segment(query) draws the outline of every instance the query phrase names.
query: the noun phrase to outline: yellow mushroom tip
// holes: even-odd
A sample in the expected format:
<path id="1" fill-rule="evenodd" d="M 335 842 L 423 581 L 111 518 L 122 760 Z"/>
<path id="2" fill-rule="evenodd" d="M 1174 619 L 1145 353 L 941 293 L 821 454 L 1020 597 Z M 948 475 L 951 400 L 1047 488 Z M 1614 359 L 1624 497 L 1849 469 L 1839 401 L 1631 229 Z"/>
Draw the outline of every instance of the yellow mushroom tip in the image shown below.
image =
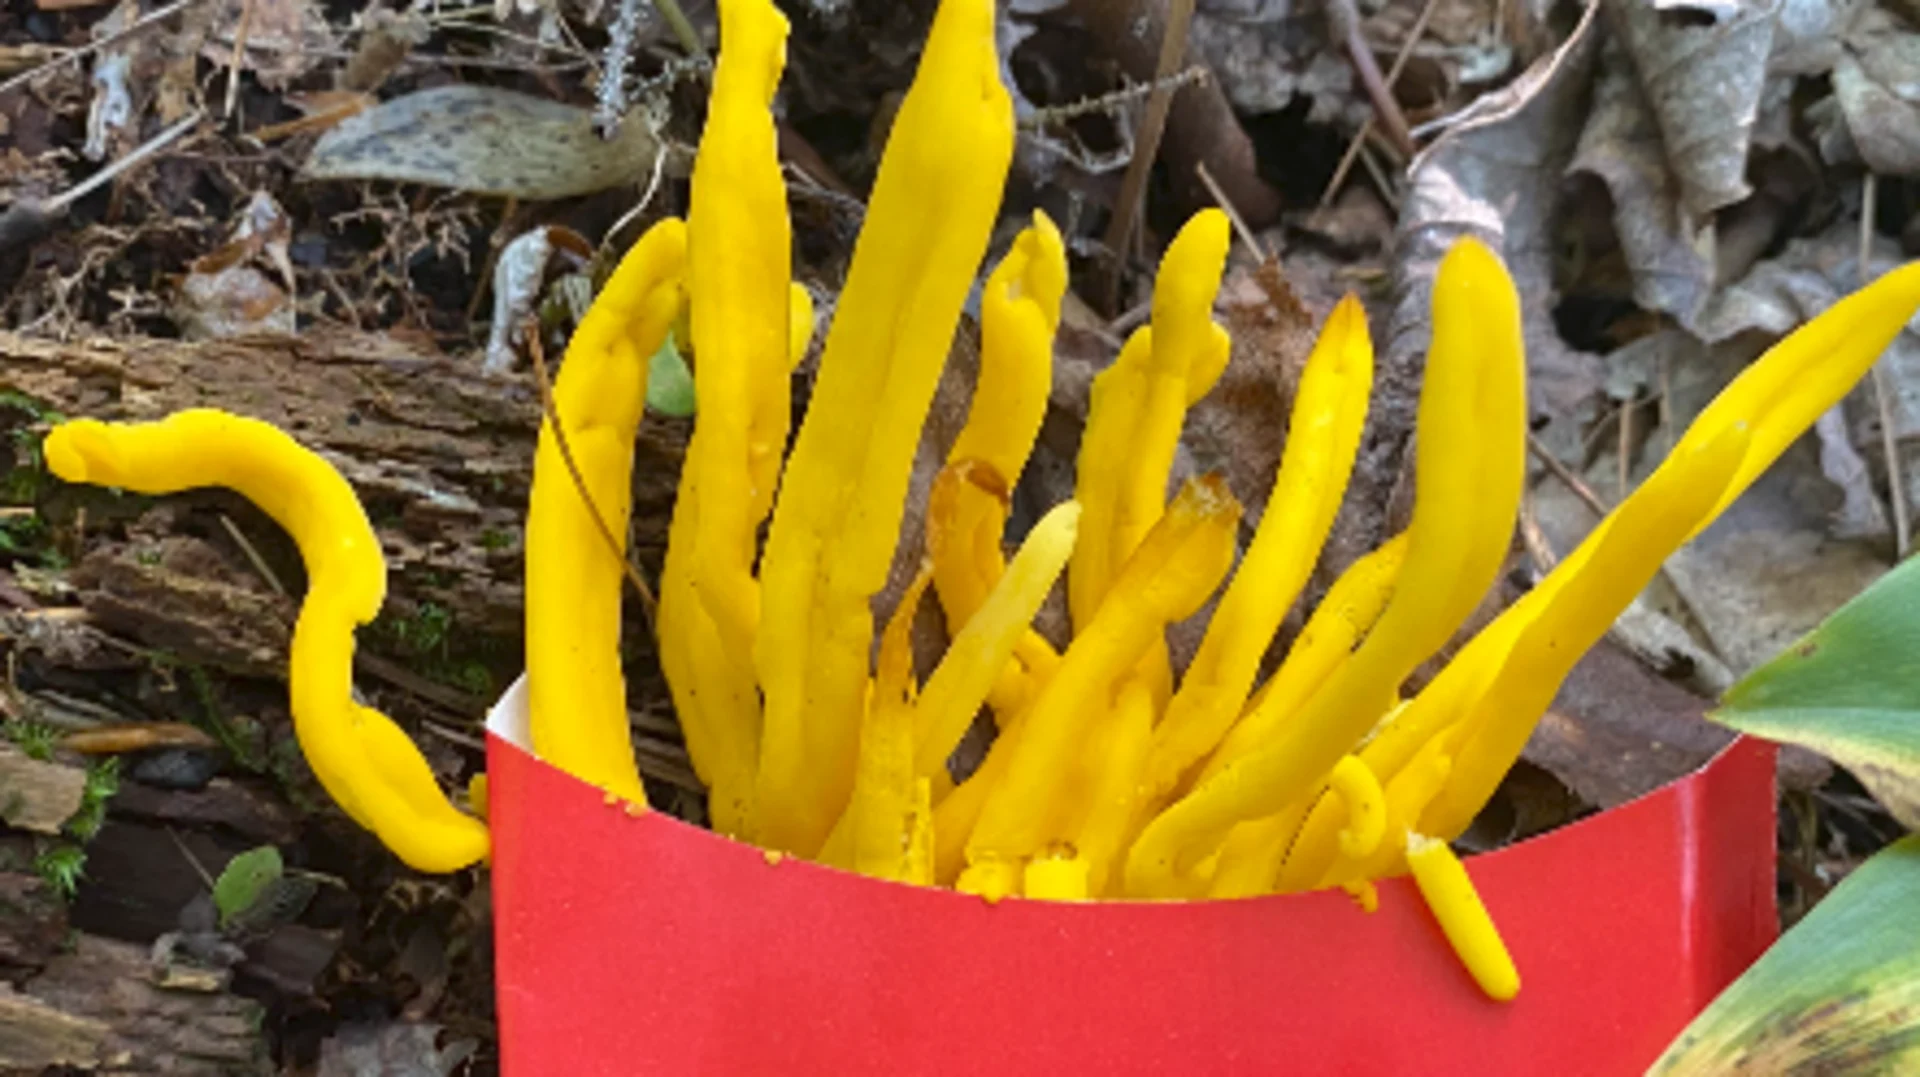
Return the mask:
<path id="1" fill-rule="evenodd" d="M 1519 993 L 1520 979 L 1515 964 L 1464 867 L 1446 841 L 1411 832 L 1406 835 L 1406 859 L 1418 889 L 1465 969 L 1487 997 L 1497 1001 L 1511 1001 Z"/>
<path id="2" fill-rule="evenodd" d="M 1216 289 L 1226 261 L 1231 238 L 1230 220 L 1224 212 L 1215 207 L 1197 211 L 1181 228 L 1164 253 L 1155 289 L 1156 305 L 1160 293 L 1169 284 L 1191 282 L 1210 291 Z"/>
<path id="3" fill-rule="evenodd" d="M 1018 238 L 1026 257 L 1018 285 L 1022 292 L 1037 302 L 1052 327 L 1057 327 L 1059 310 L 1068 282 L 1066 251 L 1063 238 L 1057 227 L 1043 210 L 1035 209 L 1031 225 Z"/>
<path id="4" fill-rule="evenodd" d="M 1333 366 L 1336 372 L 1346 373 L 1356 361 L 1371 364 L 1373 351 L 1369 328 L 1364 308 L 1357 296 L 1349 291 L 1335 306 L 1326 319 L 1321 330 L 1320 339 L 1333 348 L 1337 361 Z"/>
<path id="5" fill-rule="evenodd" d="M 61 480 L 72 483 L 111 483 L 113 477 L 124 472 L 124 466 L 106 424 L 93 419 L 81 419 L 62 423 L 49 432 L 43 443 L 43 456 L 50 471 Z"/>
<path id="6" fill-rule="evenodd" d="M 1454 311 L 1474 311 L 1477 318 L 1497 314 L 1503 323 L 1509 320 L 1517 327 L 1519 322 L 1519 305 L 1517 291 L 1502 257 L 1484 242 L 1470 236 L 1457 240 L 1440 262 L 1434 284 L 1433 303 L 1435 318 L 1443 317 Z M 1486 304 L 1499 304 L 1490 309 Z"/>

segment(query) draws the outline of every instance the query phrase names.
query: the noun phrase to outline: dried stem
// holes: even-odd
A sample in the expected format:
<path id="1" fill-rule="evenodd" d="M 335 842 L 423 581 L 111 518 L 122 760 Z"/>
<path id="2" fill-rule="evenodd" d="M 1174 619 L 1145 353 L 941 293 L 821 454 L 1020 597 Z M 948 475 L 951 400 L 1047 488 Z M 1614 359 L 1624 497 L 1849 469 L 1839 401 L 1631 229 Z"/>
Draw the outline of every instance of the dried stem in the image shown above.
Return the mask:
<path id="1" fill-rule="evenodd" d="M 1410 57 L 1413 48 L 1423 35 L 1438 4 L 1438 0 L 1426 0 L 1419 15 L 1403 41 L 1385 77 L 1384 86 L 1391 101 L 1391 92 Z M 1358 158 L 1365 140 L 1374 131 L 1375 119 L 1370 116 L 1351 140 L 1326 188 L 1320 201 L 1321 208 L 1329 206 Z"/>
<path id="2" fill-rule="evenodd" d="M 1154 78 L 1155 88 L 1149 97 L 1134 143 L 1134 152 L 1125 174 L 1104 241 L 1106 248 L 1121 260 L 1144 202 L 1145 186 L 1158 152 L 1174 92 L 1160 84 L 1176 72 L 1185 55 L 1187 39 L 1195 6 L 1194 0 L 1171 0 Z M 1117 263 L 1108 267 L 1105 291 L 1105 308 L 1112 311 L 1118 302 L 1122 265 Z"/>
<path id="3" fill-rule="evenodd" d="M 1894 518 L 1897 559 L 1904 559 L 1910 549 L 1911 526 L 1892 408 L 1893 390 L 1884 359 L 1872 367 L 1872 377 L 1889 486 L 1889 496 Z M 1870 265 L 1873 222 L 1876 212 L 1877 176 L 1869 170 L 1863 182 L 1858 270 L 1859 284 L 1863 289 L 1873 278 Z"/>
<path id="4" fill-rule="evenodd" d="M 580 496 L 609 550 L 620 562 L 628 580 L 640 596 L 650 631 L 654 630 L 657 610 L 656 597 L 636 566 L 626 558 L 620 543 L 594 501 L 574 458 L 553 395 L 553 389 L 537 327 L 530 323 L 526 335 L 544 417 L 554 432 L 556 445 Z"/>
<path id="5" fill-rule="evenodd" d="M 1382 76 L 1361 28 L 1361 21 L 1352 0 L 1329 0 L 1326 9 L 1332 36 L 1342 41 L 1375 111 L 1375 117 L 1393 144 L 1405 158 L 1411 159 L 1417 149 L 1405 118 Z"/>

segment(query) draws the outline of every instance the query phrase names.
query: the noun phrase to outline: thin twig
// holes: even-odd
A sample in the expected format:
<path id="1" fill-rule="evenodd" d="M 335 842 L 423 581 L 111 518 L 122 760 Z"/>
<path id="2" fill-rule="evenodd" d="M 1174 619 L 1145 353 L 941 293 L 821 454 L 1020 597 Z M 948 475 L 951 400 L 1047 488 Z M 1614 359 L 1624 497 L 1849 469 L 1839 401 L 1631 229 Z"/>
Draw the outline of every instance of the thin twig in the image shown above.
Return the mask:
<path id="1" fill-rule="evenodd" d="M 1539 522 L 1534 502 L 1535 496 L 1531 489 L 1525 489 L 1521 500 L 1519 518 L 1521 535 L 1536 574 L 1543 578 L 1555 568 L 1560 560 Z"/>
<path id="2" fill-rule="evenodd" d="M 1234 230 L 1241 240 L 1256 256 L 1264 261 L 1273 258 L 1272 253 L 1266 249 L 1209 171 L 1203 161 L 1196 164 L 1197 175 L 1216 203 L 1227 215 Z"/>
<path id="3" fill-rule="evenodd" d="M 473 322 L 483 299 L 489 292 L 494 272 L 503 251 L 508 244 L 507 231 L 518 209 L 518 198 L 513 195 L 507 195 L 503 206 L 499 223 L 490 235 L 488 251 L 465 312 L 464 321 L 469 324 Z"/>
<path id="4" fill-rule="evenodd" d="M 231 119 L 235 109 L 245 50 L 256 4 L 254 0 L 242 0 L 242 6 L 235 33 L 224 103 L 223 118 Z"/>
<path id="5" fill-rule="evenodd" d="M 623 548 L 599 510 L 575 461 L 553 395 L 553 390 L 537 328 L 531 324 L 527 333 L 528 344 L 545 419 L 554 432 L 556 445 L 578 492 L 609 550 L 621 564 L 628 580 L 640 596 L 650 631 L 654 625 L 657 607 L 656 598 L 637 568 L 625 556 Z"/>
<path id="6" fill-rule="evenodd" d="M 1375 184 L 1383 200 L 1397 217 L 1400 207 L 1400 195 L 1394 190 L 1393 183 L 1386 170 L 1376 158 L 1374 150 L 1369 141 L 1363 143 L 1360 159 L 1363 166 Z"/>
<path id="7" fill-rule="evenodd" d="M 1612 509 L 1580 478 L 1555 457 L 1533 434 L 1529 433 L 1527 437 L 1528 448 L 1547 470 L 1563 483 L 1590 509 L 1598 516 L 1605 517 Z"/>
<path id="8" fill-rule="evenodd" d="M 701 37 L 676 0 L 653 0 L 655 6 L 665 19 L 685 53 L 704 62 L 709 59 Z"/>
<path id="9" fill-rule="evenodd" d="M 67 191 L 50 199 L 41 205 L 41 211 L 50 214 L 61 213 L 83 197 L 150 158 L 195 127 L 203 117 L 203 112 L 196 110 Z"/>
<path id="10" fill-rule="evenodd" d="M 133 36 L 199 2 L 201 0 L 176 0 L 136 20 L 123 30 L 107 37 L 70 50 L 28 71 L 0 83 L 0 94 L 32 81 L 64 64 L 73 62 L 102 49 L 118 45 Z"/>
<path id="11" fill-rule="evenodd" d="M 1136 100 L 1150 96 L 1159 89 L 1174 91 L 1207 78 L 1211 72 L 1204 66 L 1193 65 L 1164 78 L 1157 78 L 1150 82 L 1128 86 L 1096 96 L 1060 105 L 1037 108 L 1017 125 L 1020 130 L 1027 131 L 1097 113 L 1112 113 Z"/>
<path id="12" fill-rule="evenodd" d="M 1405 118 L 1381 74 L 1362 30 L 1360 18 L 1352 0 L 1329 0 L 1325 8 L 1332 36 L 1342 41 L 1374 109 L 1375 117 L 1390 140 L 1405 158 L 1411 159 L 1417 149 Z"/>
<path id="13" fill-rule="evenodd" d="M 656 194 L 663 175 L 664 162 L 667 155 L 666 147 L 662 147 L 657 151 L 648 183 L 639 201 L 619 218 L 607 231 L 602 242 L 603 246 L 613 241 L 618 234 L 647 209 Z"/>
<path id="14" fill-rule="evenodd" d="M 1628 400 L 1620 407 L 1618 426 L 1616 485 L 1616 497 L 1623 500 L 1629 494 L 1631 469 L 1630 459 L 1633 430 L 1634 401 Z"/>
<path id="15" fill-rule="evenodd" d="M 240 548 L 255 570 L 278 596 L 287 597 L 289 592 L 256 548 L 225 513 L 220 513 L 218 517 L 223 527 Z"/>
<path id="16" fill-rule="evenodd" d="M 1410 57 L 1412 50 L 1424 33 L 1430 20 L 1438 5 L 1439 0 L 1426 0 L 1419 15 L 1403 41 L 1385 77 L 1384 84 L 1389 97 Z M 1358 158 L 1363 144 L 1375 126 L 1375 118 L 1370 115 L 1352 138 L 1325 190 L 1320 201 L 1321 209 L 1329 206 Z"/>
<path id="17" fill-rule="evenodd" d="M 1155 89 L 1150 95 L 1134 140 L 1134 151 L 1125 173 L 1104 240 L 1105 247 L 1116 258 L 1106 277 L 1105 308 L 1110 311 L 1117 305 L 1126 249 L 1143 206 L 1146 184 L 1155 160 L 1171 106 L 1174 91 L 1159 85 L 1176 71 L 1186 53 L 1187 40 L 1196 0 L 1170 0 L 1155 73 Z"/>
<path id="18" fill-rule="evenodd" d="M 1910 549 L 1911 525 L 1897 439 L 1895 435 L 1892 405 L 1893 392 L 1885 361 L 1881 359 L 1871 368 L 1889 487 L 1889 496 L 1894 518 L 1897 559 L 1904 559 Z M 1870 268 L 1873 222 L 1876 213 L 1877 176 L 1869 170 L 1863 181 L 1858 277 L 1860 287 L 1865 288 L 1874 278 Z"/>
<path id="19" fill-rule="evenodd" d="M 168 835 L 191 868 L 210 890 L 215 886 L 215 880 L 198 858 L 193 854 L 176 832 L 172 826 L 166 826 L 165 830 Z"/>

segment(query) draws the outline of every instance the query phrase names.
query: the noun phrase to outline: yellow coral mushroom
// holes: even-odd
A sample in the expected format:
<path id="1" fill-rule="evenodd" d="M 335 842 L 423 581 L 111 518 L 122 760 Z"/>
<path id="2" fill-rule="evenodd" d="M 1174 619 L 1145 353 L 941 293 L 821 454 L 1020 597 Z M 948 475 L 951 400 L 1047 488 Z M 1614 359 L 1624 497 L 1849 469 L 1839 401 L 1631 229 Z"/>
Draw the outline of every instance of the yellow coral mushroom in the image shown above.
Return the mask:
<path id="1" fill-rule="evenodd" d="M 1255 686 L 1261 661 L 1319 557 L 1350 475 L 1366 413 L 1374 354 L 1357 301 L 1336 306 L 1304 371 L 1270 502 L 1187 670 L 1167 661 L 1167 628 L 1200 610 L 1234 565 L 1241 506 L 1217 475 L 1187 479 L 1166 497 L 1185 415 L 1220 377 L 1231 343 L 1211 314 L 1229 246 L 1224 215 L 1201 212 L 1175 235 L 1155 281 L 1151 319 L 1094 381 L 1072 499 L 1040 517 L 1009 560 L 1012 492 L 1026 470 L 1051 388 L 1051 347 L 1066 286 L 1065 242 L 1044 215 L 1020 233 L 981 286 L 982 360 L 971 412 L 929 497 L 926 565 L 888 619 L 874 661 L 874 604 L 894 563 L 911 471 L 933 390 L 993 230 L 1014 141 L 1011 105 L 998 76 L 990 0 L 942 0 L 918 73 L 894 124 L 802 426 L 785 461 L 789 373 L 810 336 L 811 308 L 791 279 L 791 242 L 770 107 L 783 64 L 786 23 L 768 0 L 720 0 L 722 51 L 693 180 L 690 222 L 660 221 L 627 256 L 575 336 L 556 387 L 556 409 L 586 490 L 565 473 L 553 425 L 543 426 L 528 533 L 528 643 L 536 749 L 562 768 L 637 801 L 618 658 L 620 560 L 592 519 L 624 524 L 647 356 L 683 321 L 700 405 L 671 524 L 658 627 L 661 659 L 719 830 L 889 879 L 954 887 L 987 898 L 1203 898 L 1342 886 L 1367 905 L 1380 878 L 1409 872 L 1472 975 L 1490 997 L 1512 998 L 1520 977 L 1465 869 L 1448 848 L 1512 763 L 1560 682 L 1674 548 L 1702 529 L 1861 377 L 1920 303 L 1920 264 L 1899 270 L 1837 304 L 1759 359 L 1700 415 L 1656 472 L 1542 582 L 1458 649 L 1435 678 L 1405 699 L 1409 674 L 1445 646 L 1487 594 L 1509 549 L 1525 472 L 1525 377 L 1519 299 L 1498 254 L 1472 239 L 1455 244 L 1439 268 L 1418 418 L 1412 524 L 1341 573 L 1265 685 Z M 47 444 L 57 474 L 157 491 L 224 482 L 256 498 L 300 540 L 314 581 L 295 640 L 294 707 L 303 746 L 341 805 L 417 866 L 456 867 L 485 854 L 485 827 L 453 809 L 398 729 L 350 700 L 351 631 L 378 607 L 384 577 L 363 515 L 339 476 L 269 429 L 197 413 L 151 427 L 62 426 Z M 910 632 L 926 588 L 936 592 L 952 642 L 921 687 Z M 949 774 L 958 742 L 984 704 L 999 731 L 972 774 Z M 1063 570 L 1070 632 L 1050 643 L 1033 624 Z M 292 489 L 318 491 L 317 510 L 290 500 Z"/>
<path id="2" fill-rule="evenodd" d="M 192 409 L 149 423 L 108 424 L 84 419 L 59 424 L 47 437 L 44 452 L 49 469 L 62 480 L 112 486 L 148 494 L 165 494 L 198 487 L 223 486 L 243 494 L 290 533 L 300 550 L 309 581 L 290 647 L 289 688 L 296 736 L 320 783 L 349 816 L 376 835 L 407 864 L 421 871 L 444 872 L 463 868 L 488 856 L 489 841 L 485 823 L 456 809 L 441 790 L 425 758 L 389 717 L 353 699 L 352 670 L 355 628 L 374 619 L 385 597 L 386 571 L 379 543 L 352 488 L 329 463 L 266 422 L 209 409 Z"/>
<path id="3" fill-rule="evenodd" d="M 757 788 L 760 840 L 778 849 L 811 854 L 822 844 L 851 791 L 872 635 L 871 599 L 884 585 L 899 527 L 913 453 L 960 311 L 987 245 L 1013 150 L 1012 101 L 999 80 L 991 0 L 945 0 L 936 13 L 918 70 L 895 119 L 825 347 L 810 407 L 784 471 L 761 568 L 763 625 L 753 652 L 765 705 Z"/>

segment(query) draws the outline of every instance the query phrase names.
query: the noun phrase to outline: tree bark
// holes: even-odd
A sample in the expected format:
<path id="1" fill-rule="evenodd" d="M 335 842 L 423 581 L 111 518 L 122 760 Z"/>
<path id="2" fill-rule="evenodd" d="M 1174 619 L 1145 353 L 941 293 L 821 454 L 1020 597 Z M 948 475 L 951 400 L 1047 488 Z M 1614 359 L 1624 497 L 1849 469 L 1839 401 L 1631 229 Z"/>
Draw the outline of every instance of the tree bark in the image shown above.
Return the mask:
<path id="1" fill-rule="evenodd" d="M 188 342 L 139 338 L 61 342 L 0 331 L 0 391 L 0 425 L 13 425 L 14 468 L 37 467 L 37 410 L 108 420 L 153 420 L 184 408 L 214 407 L 272 422 L 337 465 L 364 501 L 389 561 L 389 596 L 380 620 L 360 633 L 361 675 L 476 720 L 521 665 L 523 528 L 538 426 L 539 396 L 529 374 L 484 378 L 474 367 L 415 349 L 394 335 L 322 330 L 291 338 L 242 338 Z M 74 565 L 68 576 L 91 624 L 190 663 L 244 676 L 283 678 L 286 644 L 304 580 L 296 547 L 269 519 L 236 495 L 208 492 L 152 501 L 42 479 L 35 500 Z M 658 577 L 688 423 L 649 416 L 637 441 L 630 549 L 649 578 Z M 641 722 L 647 756 L 658 776 L 690 781 L 667 720 Z M 643 681 L 659 678 L 644 622 L 630 603 L 628 650 L 633 675 Z M 667 699 L 663 684 L 640 685 L 639 699 Z M 222 514 L 236 526 L 243 543 L 218 518 Z"/>

